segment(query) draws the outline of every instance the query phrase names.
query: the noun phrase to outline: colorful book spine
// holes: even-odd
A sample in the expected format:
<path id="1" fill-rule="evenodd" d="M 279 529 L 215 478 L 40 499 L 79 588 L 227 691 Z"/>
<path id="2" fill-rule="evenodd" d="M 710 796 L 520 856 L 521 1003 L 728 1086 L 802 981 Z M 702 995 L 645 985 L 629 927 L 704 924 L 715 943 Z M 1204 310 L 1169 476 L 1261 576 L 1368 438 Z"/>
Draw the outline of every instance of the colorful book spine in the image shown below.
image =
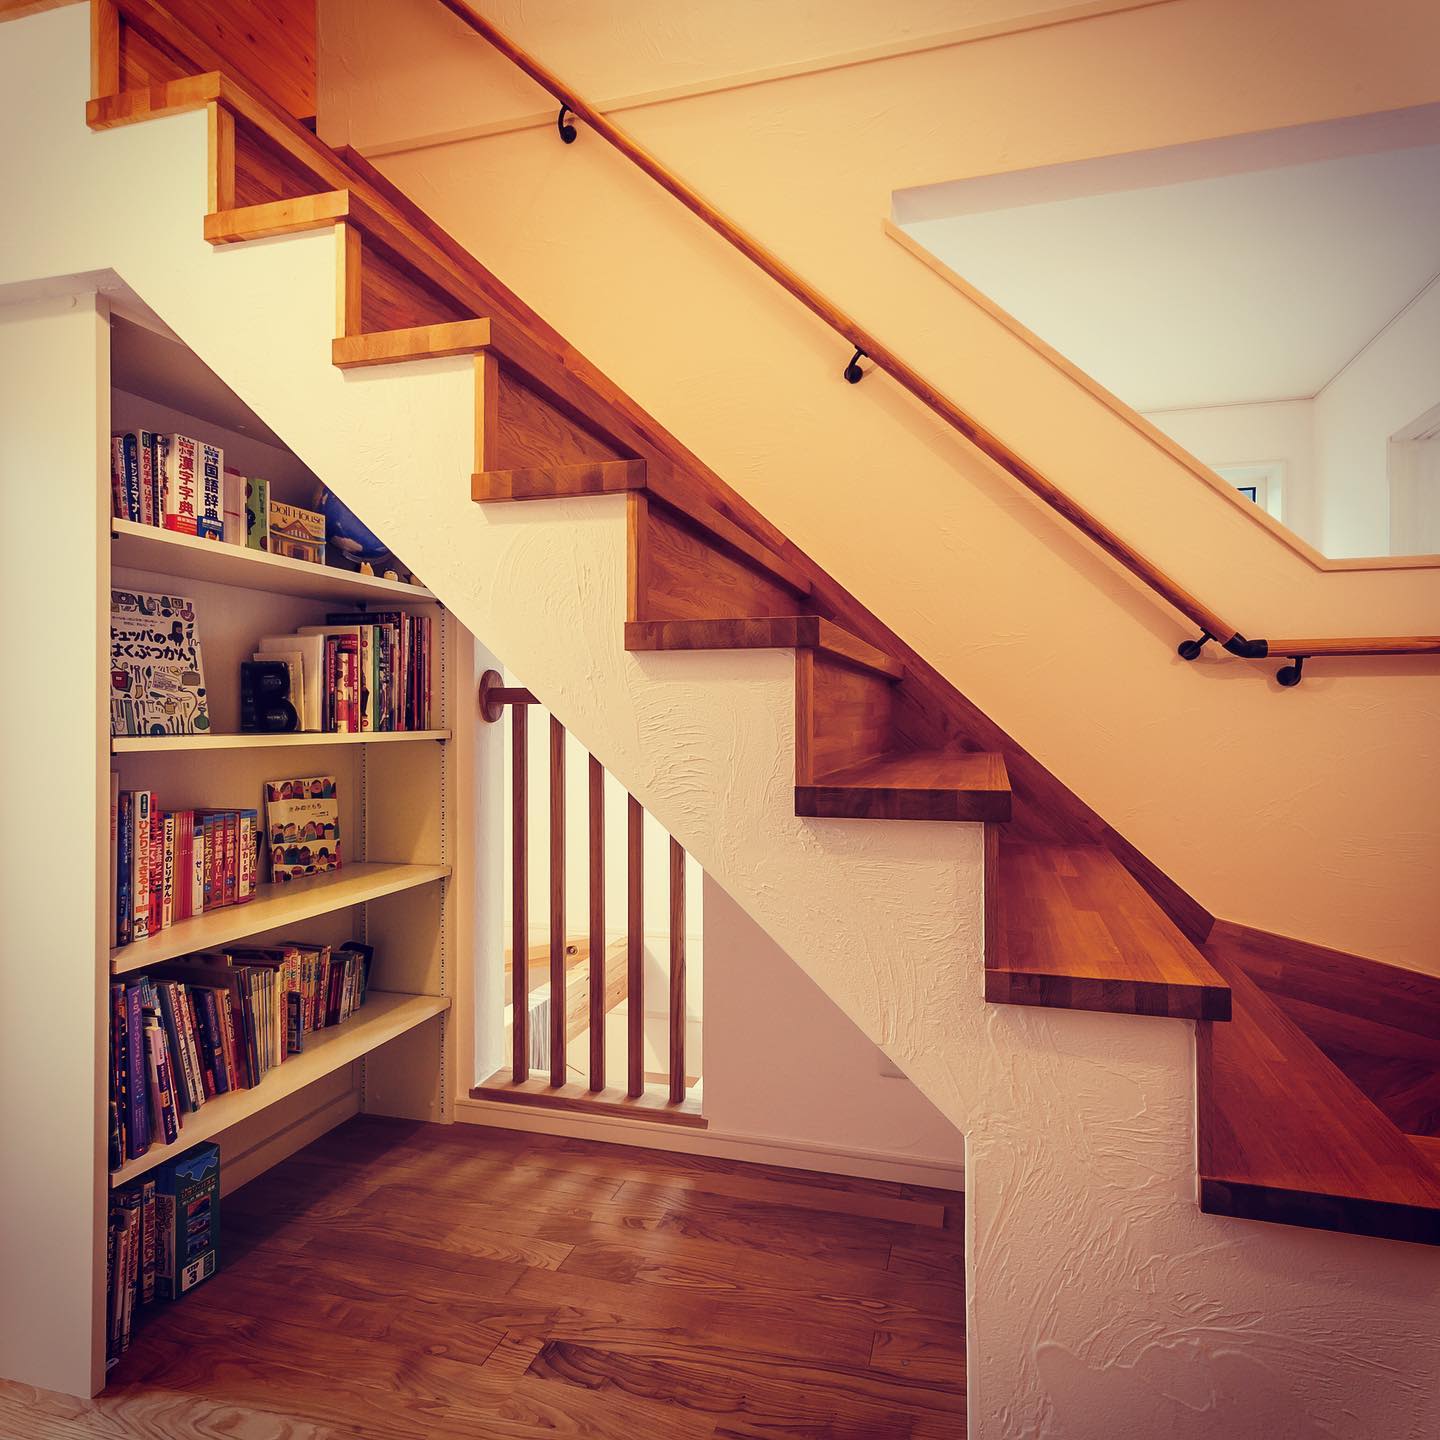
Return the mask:
<path id="1" fill-rule="evenodd" d="M 196 508 L 196 532 L 200 538 L 218 541 L 223 540 L 224 531 L 223 508 L 223 451 L 218 447 L 202 441 L 199 445 L 197 474 L 198 486 Z"/>
<path id="2" fill-rule="evenodd" d="M 155 1296 L 157 1241 L 156 1186 L 153 1177 L 140 1183 L 141 1243 L 141 1303 L 153 1303 Z"/>
<path id="3" fill-rule="evenodd" d="M 149 926 L 151 935 L 157 933 L 164 928 L 163 907 L 164 835 L 163 815 L 158 808 L 156 795 L 151 791 L 150 798 L 151 830 L 150 835 L 150 895 Z"/>
<path id="4" fill-rule="evenodd" d="M 203 818 L 192 811 L 190 815 L 190 826 L 192 853 L 192 865 L 190 915 L 201 915 L 205 907 L 205 868 L 207 863 L 206 838 L 203 827 Z"/>
<path id="5" fill-rule="evenodd" d="M 210 987 L 203 987 L 192 992 L 196 997 L 196 1002 L 203 1019 L 206 1043 L 213 1075 L 215 1094 L 225 1094 L 232 1088 L 229 1082 L 229 1070 L 227 1065 L 221 1014 L 216 991 Z"/>
<path id="6" fill-rule="evenodd" d="M 162 929 L 173 925 L 176 917 L 175 910 L 176 843 L 177 839 L 176 818 L 175 812 L 166 812 L 163 817 L 161 907 Z"/>
<path id="7" fill-rule="evenodd" d="M 111 985 L 111 1057 L 113 1102 L 116 1112 L 112 1130 L 111 1168 L 118 1168 L 130 1154 L 129 1132 L 128 1008 L 124 983 L 116 983 Z"/>
<path id="8" fill-rule="evenodd" d="M 177 434 L 160 437 L 163 477 L 163 527 L 178 533 L 197 535 L 199 484 L 199 445 L 193 438 Z"/>
<path id="9" fill-rule="evenodd" d="M 243 810 L 238 813 L 238 854 L 236 903 L 245 903 L 253 899 L 256 889 L 256 846 L 258 810 Z"/>
<path id="10" fill-rule="evenodd" d="M 142 522 L 143 514 L 138 437 L 132 432 L 122 437 L 127 517 L 134 522 Z"/>
<path id="11" fill-rule="evenodd" d="M 133 791 L 120 791 L 117 820 L 117 945 L 128 945 L 133 939 L 132 883 L 134 862 L 133 853 Z"/>
<path id="12" fill-rule="evenodd" d="M 237 812 L 227 811 L 223 817 L 225 856 L 224 887 L 223 903 L 228 906 L 236 904 L 238 893 L 239 846 L 239 816 Z"/>
<path id="13" fill-rule="evenodd" d="M 261 551 L 268 551 L 270 522 L 269 501 L 269 482 L 263 478 L 247 477 L 245 481 L 246 532 L 245 541 L 246 547 Z"/>
<path id="14" fill-rule="evenodd" d="M 143 431 L 139 433 L 142 448 L 150 454 L 150 485 L 153 522 L 158 528 L 164 525 L 164 486 L 163 459 L 161 449 L 161 438 L 156 432 Z"/>
<path id="15" fill-rule="evenodd" d="M 139 519 L 142 524 L 157 525 L 159 521 L 154 502 L 154 468 L 155 452 L 149 441 L 150 431 L 139 431 L 134 434 L 138 496 Z M 127 435 L 127 446 L 132 437 Z"/>
<path id="16" fill-rule="evenodd" d="M 130 985 L 125 989 L 126 1019 L 125 1027 L 127 1050 L 126 1061 L 129 1081 L 127 1098 L 128 1114 L 127 1158 L 137 1158 L 149 1148 L 151 1136 L 150 1121 L 146 1099 L 146 1078 L 148 1071 L 145 1050 L 140 991 L 138 986 Z"/>
<path id="17" fill-rule="evenodd" d="M 111 443 L 112 514 L 114 518 L 129 520 L 133 518 L 129 511 L 126 475 L 125 445 L 123 436 L 114 436 Z"/>
<path id="18" fill-rule="evenodd" d="M 133 938 L 138 941 L 150 935 L 150 884 L 151 792 L 142 790 L 133 792 L 132 818 L 133 822 L 132 872 Z"/>

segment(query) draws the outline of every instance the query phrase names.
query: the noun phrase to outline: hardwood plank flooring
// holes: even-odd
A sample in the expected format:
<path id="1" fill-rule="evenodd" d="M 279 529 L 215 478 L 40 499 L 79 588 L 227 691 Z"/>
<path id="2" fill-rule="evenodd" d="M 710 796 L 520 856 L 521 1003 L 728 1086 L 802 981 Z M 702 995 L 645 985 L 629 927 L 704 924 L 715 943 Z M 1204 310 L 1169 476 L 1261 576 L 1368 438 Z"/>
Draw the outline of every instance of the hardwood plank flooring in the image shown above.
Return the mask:
<path id="1" fill-rule="evenodd" d="M 963 1198 L 951 1192 L 471 1126 L 440 1127 L 361 1116 L 332 1132 L 222 1201 L 223 1268 L 182 1303 L 148 1309 L 133 1344 L 94 1403 L 0 1384 L 0 1434 L 76 1440 L 127 1435 L 222 1434 L 266 1440 L 412 1440 L 412 1436 L 465 1437 L 745 1437 L 877 1440 L 964 1434 Z"/>

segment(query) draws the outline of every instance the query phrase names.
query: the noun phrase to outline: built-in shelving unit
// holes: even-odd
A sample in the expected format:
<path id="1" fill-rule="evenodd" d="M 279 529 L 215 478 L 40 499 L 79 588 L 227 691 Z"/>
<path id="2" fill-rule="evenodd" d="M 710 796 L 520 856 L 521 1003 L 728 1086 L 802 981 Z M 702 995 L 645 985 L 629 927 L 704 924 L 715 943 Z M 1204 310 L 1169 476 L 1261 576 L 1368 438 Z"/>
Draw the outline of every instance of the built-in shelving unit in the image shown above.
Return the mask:
<path id="1" fill-rule="evenodd" d="M 184 1116 L 178 1140 L 169 1144 L 157 1144 L 110 1175 L 112 1189 L 139 1177 L 164 1161 L 254 1115 L 449 1010 L 450 997 L 373 992 L 355 1015 L 339 1026 L 314 1032 L 307 1037 L 305 1050 L 267 1073 L 257 1086 L 210 1098 L 200 1109 Z"/>
<path id="2" fill-rule="evenodd" d="M 444 879 L 450 874 L 449 866 L 371 862 L 345 865 L 332 873 L 281 883 L 261 883 L 253 900 L 209 911 L 175 924 L 146 939 L 110 951 L 110 969 L 113 976 L 133 973 L 176 957 L 202 950 L 211 950 L 242 939 Z"/>
<path id="3" fill-rule="evenodd" d="M 219 1140 L 223 1187 L 243 1182 L 357 1110 L 447 1120 L 455 1090 L 452 1000 L 471 923 L 456 897 L 472 891 L 452 870 L 457 838 L 473 820 L 473 793 L 462 785 L 455 747 L 473 741 L 471 640 L 425 587 L 112 518 L 107 556 L 109 585 L 185 595 L 194 601 L 212 730 L 195 734 L 98 737 L 122 790 L 149 789 L 162 809 L 256 809 L 263 819 L 266 780 L 323 774 L 336 777 L 343 864 L 329 873 L 283 883 L 262 883 L 253 899 L 194 915 L 130 945 L 101 949 L 97 959 L 105 984 L 133 982 L 148 969 L 188 954 L 268 939 L 335 945 L 354 939 L 374 947 L 368 999 L 345 1023 L 305 1035 L 304 1049 L 271 1069 L 255 1087 L 212 1097 L 185 1116 L 175 1143 L 156 1143 L 109 1174 L 109 1188 L 121 1187 L 202 1141 Z M 330 623 L 331 612 L 402 610 L 431 617 L 430 728 L 418 731 L 245 733 L 239 730 L 239 668 L 265 637 Z M 268 478 L 273 499 L 313 506 L 318 480 L 189 350 L 152 334 L 112 348 L 111 431 L 177 430 L 223 446 L 227 468 Z M 189 411 L 170 404 L 174 395 L 188 396 Z M 112 319 L 112 339 L 131 323 Z M 108 507 L 109 475 L 98 476 Z M 108 1036 L 99 1072 L 108 1074 Z"/>
<path id="4" fill-rule="evenodd" d="M 429 729 L 417 731 L 397 731 L 342 733 L 327 732 L 235 733 L 217 733 L 198 735 L 166 735 L 111 738 L 111 754 L 142 753 L 203 753 L 221 750 L 250 749 L 279 749 L 343 745 L 370 745 L 428 741 L 443 742 L 451 738 L 450 730 Z"/>

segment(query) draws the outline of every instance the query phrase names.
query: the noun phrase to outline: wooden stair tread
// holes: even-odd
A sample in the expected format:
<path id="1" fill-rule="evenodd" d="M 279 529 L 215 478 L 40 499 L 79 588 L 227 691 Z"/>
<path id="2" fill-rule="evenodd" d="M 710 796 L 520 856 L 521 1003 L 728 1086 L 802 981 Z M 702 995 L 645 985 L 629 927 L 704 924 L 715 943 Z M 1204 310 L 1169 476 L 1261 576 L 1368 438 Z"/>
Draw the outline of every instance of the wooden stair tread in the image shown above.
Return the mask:
<path id="1" fill-rule="evenodd" d="M 472 499 L 480 503 L 545 499 L 618 493 L 645 489 L 647 466 L 643 460 L 622 459 L 541 467 L 500 469 L 478 472 L 472 475 Z"/>
<path id="2" fill-rule="evenodd" d="M 472 354 L 488 348 L 492 344 L 493 324 L 487 317 L 449 322 L 337 337 L 332 343 L 332 363 L 339 368 L 352 368 L 411 360 Z"/>
<path id="3" fill-rule="evenodd" d="M 633 651 L 711 649 L 808 648 L 819 650 L 855 666 L 897 679 L 904 677 L 904 665 L 834 623 L 813 614 L 763 617 L 627 622 L 625 629 L 626 649 Z"/>
<path id="4" fill-rule="evenodd" d="M 996 753 L 948 749 L 896 751 L 860 762 L 795 787 L 796 813 L 805 817 L 962 821 L 1002 821 L 1010 817 L 1010 788 L 1003 758 Z"/>
<path id="5" fill-rule="evenodd" d="M 1226 1020 L 1231 1010 L 1228 984 L 1108 849 L 1097 846 L 1066 846 L 1002 841 L 987 867 L 986 1000 L 996 1002 L 1192 1019 Z"/>
<path id="6" fill-rule="evenodd" d="M 513 502 L 642 492 L 703 530 L 710 542 L 782 584 L 799 597 L 810 594 L 811 582 L 797 567 L 729 519 L 723 512 L 696 496 L 688 486 L 677 482 L 670 468 L 663 463 L 632 458 L 529 468 L 485 470 L 472 474 L 472 499 L 479 503 Z M 506 332 L 500 328 L 491 343 L 504 352 L 503 337 Z"/>
<path id="7" fill-rule="evenodd" d="M 1212 958 L 1232 988 L 1233 1010 L 1231 1024 L 1200 1026 L 1197 1038 L 1198 1157 L 1202 1208 L 1210 1213 L 1440 1245 L 1440 1175 L 1434 1167 L 1440 1147 L 1404 1134 L 1352 1084 L 1250 978 L 1216 946 Z"/>

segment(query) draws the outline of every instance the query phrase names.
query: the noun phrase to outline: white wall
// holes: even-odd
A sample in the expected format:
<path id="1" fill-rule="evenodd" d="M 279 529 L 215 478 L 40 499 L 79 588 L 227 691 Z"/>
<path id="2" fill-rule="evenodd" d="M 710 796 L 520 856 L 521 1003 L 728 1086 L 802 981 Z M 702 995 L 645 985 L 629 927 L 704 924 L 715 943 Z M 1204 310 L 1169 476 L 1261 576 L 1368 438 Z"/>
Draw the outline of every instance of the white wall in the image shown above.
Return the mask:
<path id="1" fill-rule="evenodd" d="M 0 607 L 5 615 L 5 669 L 12 685 L 0 729 L 0 1002 L 0 1277 L 0 1374 L 58 1390 L 89 1394 L 104 1373 L 97 1318 L 104 1316 L 103 1214 L 106 1074 L 100 1059 L 108 1013 L 98 957 L 107 932 L 109 772 L 96 737 L 108 731 L 108 689 L 98 639 L 109 620 L 107 488 L 98 483 L 108 461 L 109 348 L 107 327 L 93 294 L 0 308 L 0 485 L 5 512 L 0 531 Z"/>
<path id="2" fill-rule="evenodd" d="M 1389 441 L 1393 435 L 1440 401 L 1440 283 L 1433 284 L 1318 394 L 1315 404 L 1316 448 L 1322 495 L 1321 525 L 1326 553 L 1339 556 L 1379 553 L 1389 549 Z"/>
<path id="3" fill-rule="evenodd" d="M 912 1083 L 717 883 L 705 880 L 706 949 L 705 1010 L 707 1031 L 704 1107 L 713 1134 L 788 1144 L 815 1152 L 819 1168 L 826 1154 L 906 1165 L 920 1164 L 953 1170 L 953 1185 L 960 1188 L 965 1138 Z"/>
<path id="4" fill-rule="evenodd" d="M 1317 498 L 1313 403 L 1309 398 L 1262 404 L 1242 404 L 1147 412 L 1145 417 L 1201 461 L 1212 467 L 1279 460 L 1285 464 L 1283 513 L 1277 518 L 1318 548 L 1321 544 Z"/>

